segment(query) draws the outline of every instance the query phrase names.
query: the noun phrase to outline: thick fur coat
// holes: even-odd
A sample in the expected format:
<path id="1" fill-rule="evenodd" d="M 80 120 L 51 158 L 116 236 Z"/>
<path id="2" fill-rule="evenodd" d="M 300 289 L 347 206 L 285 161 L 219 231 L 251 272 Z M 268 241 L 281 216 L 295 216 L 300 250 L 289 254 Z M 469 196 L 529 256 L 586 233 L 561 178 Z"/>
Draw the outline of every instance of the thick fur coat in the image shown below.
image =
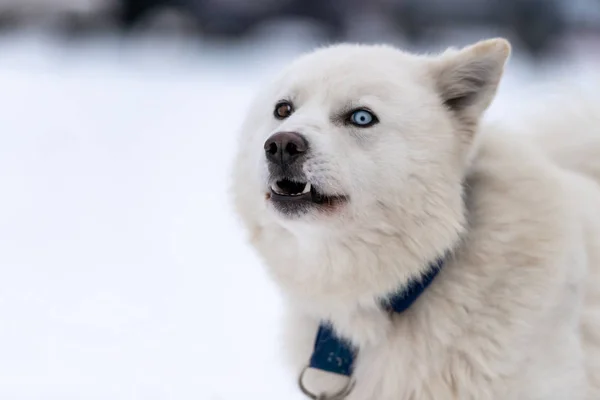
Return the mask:
<path id="1" fill-rule="evenodd" d="M 511 48 L 505 40 L 494 39 L 434 56 L 413 55 L 385 46 L 342 45 L 321 49 L 299 58 L 256 96 L 243 126 L 234 171 L 235 205 L 252 242 L 283 293 L 287 308 L 285 327 L 289 363 L 299 374 L 311 355 L 319 322 L 330 321 L 337 333 L 360 348 L 353 375 L 356 385 L 347 400 L 600 400 L 600 132 L 600 109 L 577 97 L 563 100 L 570 105 L 579 101 L 582 107 L 563 107 L 559 103 L 539 117 L 518 122 L 519 132 L 480 123 L 483 114 L 493 99 Z M 293 213 L 276 205 L 274 168 L 265 157 L 266 141 L 279 132 L 298 132 L 308 145 L 297 172 L 313 189 L 333 200 L 329 207 L 307 204 Z M 432 284 L 406 313 L 391 315 L 382 309 L 379 301 L 421 275 L 432 261 L 446 253 L 445 266 Z M 335 391 L 345 378 L 312 370 L 306 377 L 306 386 L 318 394 Z M 378 120 L 370 126 L 354 125 L 353 110 L 366 110 Z M 278 114 L 281 101 L 291 106 Z"/>

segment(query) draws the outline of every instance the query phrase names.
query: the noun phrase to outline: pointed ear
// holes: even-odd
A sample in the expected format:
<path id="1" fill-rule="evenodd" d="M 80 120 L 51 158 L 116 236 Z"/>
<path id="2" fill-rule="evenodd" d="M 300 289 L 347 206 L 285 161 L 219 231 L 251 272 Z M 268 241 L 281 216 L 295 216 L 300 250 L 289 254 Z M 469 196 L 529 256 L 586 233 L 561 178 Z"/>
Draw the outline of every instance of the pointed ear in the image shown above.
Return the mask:
<path id="1" fill-rule="evenodd" d="M 511 45 L 504 39 L 489 39 L 459 50 L 448 50 L 434 60 L 431 70 L 438 91 L 445 105 L 459 116 L 463 122 L 476 123 L 480 116 L 487 108 L 494 97 L 504 69 L 505 64 L 511 52 Z"/>

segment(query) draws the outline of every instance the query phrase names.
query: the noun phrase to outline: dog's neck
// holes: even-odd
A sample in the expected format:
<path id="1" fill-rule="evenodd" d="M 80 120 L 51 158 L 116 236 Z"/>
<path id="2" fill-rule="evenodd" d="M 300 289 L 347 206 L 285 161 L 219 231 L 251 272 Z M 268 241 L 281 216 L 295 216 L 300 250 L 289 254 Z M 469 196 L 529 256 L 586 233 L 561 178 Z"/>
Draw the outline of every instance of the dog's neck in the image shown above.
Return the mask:
<path id="1" fill-rule="evenodd" d="M 389 313 L 381 305 L 382 299 L 388 299 L 411 282 L 427 273 L 431 264 L 445 254 L 449 255 L 459 247 L 466 229 L 466 215 L 465 208 L 454 207 L 455 212 L 445 219 L 431 217 L 431 223 L 410 223 L 411 219 L 396 212 L 387 219 L 366 221 L 358 228 L 351 224 L 346 230 L 326 231 L 308 223 L 302 230 L 276 224 L 264 226 L 259 232 L 255 244 L 264 257 L 272 275 L 282 288 L 292 310 L 317 322 L 330 321 L 338 333 L 359 347 L 381 343 L 393 327 Z M 277 243 L 276 251 L 271 245 Z"/>
<path id="2" fill-rule="evenodd" d="M 289 306 L 297 312 L 317 322 L 325 320 L 331 321 L 337 331 L 358 346 L 379 343 L 393 327 L 389 315 L 381 306 L 381 300 L 394 294 L 412 280 L 426 273 L 431 263 L 459 246 L 466 227 L 465 201 L 462 190 L 456 190 L 456 185 L 449 182 L 447 191 L 452 194 L 419 212 L 409 211 L 415 208 L 397 207 L 380 207 L 374 211 L 377 215 L 344 221 L 343 226 L 313 222 L 272 220 L 258 226 L 253 239 L 254 244 L 264 258 L 272 276 L 283 290 L 289 302 Z"/>
<path id="3" fill-rule="evenodd" d="M 360 349 L 353 345 L 351 341 L 338 335 L 329 321 L 322 321 L 316 336 L 313 353 L 310 359 L 310 368 L 347 376 L 351 376 L 353 369 L 357 353 Z M 430 265 L 428 270 L 421 276 L 412 280 L 405 286 L 399 288 L 397 292 L 386 298 L 382 299 L 381 305 L 382 309 L 390 313 L 395 313 L 400 314 L 409 309 L 412 304 L 416 302 L 421 295 L 434 280 L 444 264 L 444 258 L 440 258 L 435 262 Z"/>

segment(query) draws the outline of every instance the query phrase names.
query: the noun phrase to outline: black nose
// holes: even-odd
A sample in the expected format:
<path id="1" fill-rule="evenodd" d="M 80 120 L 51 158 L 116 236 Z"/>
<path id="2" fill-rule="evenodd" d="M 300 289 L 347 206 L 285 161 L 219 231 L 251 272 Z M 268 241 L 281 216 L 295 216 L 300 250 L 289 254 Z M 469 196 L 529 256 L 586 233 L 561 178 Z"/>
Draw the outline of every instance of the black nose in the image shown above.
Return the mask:
<path id="1" fill-rule="evenodd" d="M 297 133 L 291 132 L 280 132 L 273 135 L 265 142 L 264 147 L 267 159 L 271 162 L 281 165 L 293 163 L 308 150 L 308 143 L 304 137 Z"/>

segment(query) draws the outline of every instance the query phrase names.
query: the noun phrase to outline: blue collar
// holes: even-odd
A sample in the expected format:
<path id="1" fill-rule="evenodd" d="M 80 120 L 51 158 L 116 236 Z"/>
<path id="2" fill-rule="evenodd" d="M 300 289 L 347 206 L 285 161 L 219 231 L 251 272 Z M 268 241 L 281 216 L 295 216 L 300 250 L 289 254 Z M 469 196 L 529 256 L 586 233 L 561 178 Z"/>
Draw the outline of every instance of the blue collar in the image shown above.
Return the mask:
<path id="1" fill-rule="evenodd" d="M 322 323 L 319 328 L 315 342 L 313 353 L 308 367 L 346 376 L 351 376 L 355 359 L 358 351 L 349 341 L 336 335 L 330 323 Z M 403 288 L 383 302 L 382 306 L 390 312 L 401 313 L 407 310 L 433 281 L 444 264 L 443 259 L 441 259 L 431 265 L 429 271 L 419 279 L 414 279 L 409 282 L 407 286 Z"/>

